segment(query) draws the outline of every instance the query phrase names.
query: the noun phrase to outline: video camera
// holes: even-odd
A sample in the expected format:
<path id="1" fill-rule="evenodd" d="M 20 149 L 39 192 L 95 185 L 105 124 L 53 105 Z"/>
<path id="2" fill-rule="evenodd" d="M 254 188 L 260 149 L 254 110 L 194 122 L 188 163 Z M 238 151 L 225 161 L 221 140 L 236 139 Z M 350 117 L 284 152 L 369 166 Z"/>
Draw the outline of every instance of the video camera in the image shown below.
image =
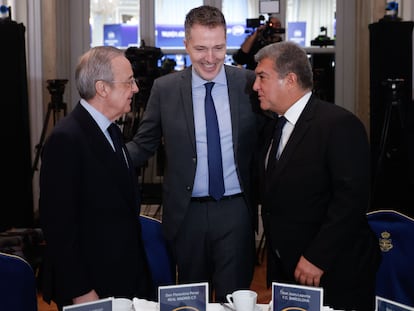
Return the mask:
<path id="1" fill-rule="evenodd" d="M 249 28 L 253 30 L 247 30 L 246 32 L 248 33 L 253 32 L 259 27 L 265 25 L 265 27 L 260 33 L 260 40 L 263 41 L 263 44 L 271 43 L 273 41 L 272 38 L 275 34 L 284 34 L 285 32 L 285 28 L 274 28 L 272 22 L 266 20 L 264 16 L 260 14 L 259 18 L 247 19 L 246 20 L 246 28 Z"/>

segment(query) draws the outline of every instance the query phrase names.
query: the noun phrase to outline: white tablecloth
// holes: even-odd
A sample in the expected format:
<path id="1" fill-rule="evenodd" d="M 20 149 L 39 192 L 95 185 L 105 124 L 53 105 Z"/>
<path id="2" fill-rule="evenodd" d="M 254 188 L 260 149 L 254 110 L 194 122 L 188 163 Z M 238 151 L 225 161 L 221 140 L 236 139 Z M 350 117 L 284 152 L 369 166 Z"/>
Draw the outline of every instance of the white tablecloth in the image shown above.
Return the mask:
<path id="1" fill-rule="evenodd" d="M 157 302 L 150 301 L 143 299 L 139 299 L 135 298 L 133 302 L 135 310 L 136 311 L 159 311 L 159 307 Z M 207 307 L 207 311 L 229 311 L 226 309 L 218 303 L 209 303 Z M 255 311 L 270 311 L 269 304 L 259 304 L 257 305 L 258 309 Z M 334 309 L 327 307 L 323 307 L 322 311 L 335 311 Z"/>
<path id="2" fill-rule="evenodd" d="M 149 301 L 144 299 L 140 299 L 134 298 L 133 302 L 135 310 L 136 311 L 159 311 L 159 306 L 157 302 Z M 218 303 L 209 303 L 207 307 L 207 311 L 227 311 L 223 306 Z M 269 311 L 269 305 L 267 304 L 258 304 L 258 310 L 256 311 Z"/>

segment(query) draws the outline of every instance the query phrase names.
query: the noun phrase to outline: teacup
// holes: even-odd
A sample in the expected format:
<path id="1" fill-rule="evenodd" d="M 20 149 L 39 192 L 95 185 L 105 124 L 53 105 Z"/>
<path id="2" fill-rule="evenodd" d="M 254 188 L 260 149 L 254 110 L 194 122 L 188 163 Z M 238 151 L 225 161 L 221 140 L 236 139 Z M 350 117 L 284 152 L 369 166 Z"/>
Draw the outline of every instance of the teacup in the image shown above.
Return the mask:
<path id="1" fill-rule="evenodd" d="M 230 305 L 232 307 L 237 311 L 255 311 L 257 299 L 257 293 L 251 290 L 239 290 L 235 291 L 231 294 L 227 294 L 226 298 Z"/>
<path id="2" fill-rule="evenodd" d="M 114 298 L 112 304 L 112 310 L 115 311 L 131 311 L 132 309 L 133 301 L 127 298 Z"/>

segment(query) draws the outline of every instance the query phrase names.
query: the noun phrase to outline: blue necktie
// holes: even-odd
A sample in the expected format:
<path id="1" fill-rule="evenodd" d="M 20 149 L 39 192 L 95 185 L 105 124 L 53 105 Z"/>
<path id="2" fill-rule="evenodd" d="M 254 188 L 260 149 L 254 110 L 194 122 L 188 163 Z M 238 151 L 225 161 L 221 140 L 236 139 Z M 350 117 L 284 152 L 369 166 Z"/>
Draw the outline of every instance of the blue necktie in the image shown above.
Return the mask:
<path id="1" fill-rule="evenodd" d="M 209 82 L 205 84 L 206 89 L 205 104 L 205 111 L 207 135 L 208 162 L 209 180 L 209 195 L 213 197 L 216 200 L 220 200 L 225 191 L 223 175 L 223 171 L 221 149 L 219 127 L 216 112 L 211 94 L 211 90 L 214 85 L 214 82 Z"/>
<path id="2" fill-rule="evenodd" d="M 282 131 L 285 124 L 287 120 L 284 116 L 280 116 L 282 117 L 279 117 L 276 123 L 273 136 L 273 140 L 270 152 L 269 153 L 268 159 L 267 166 L 266 170 L 269 171 L 276 165 L 278 159 L 277 158 L 277 154 L 278 148 L 282 134 Z"/>

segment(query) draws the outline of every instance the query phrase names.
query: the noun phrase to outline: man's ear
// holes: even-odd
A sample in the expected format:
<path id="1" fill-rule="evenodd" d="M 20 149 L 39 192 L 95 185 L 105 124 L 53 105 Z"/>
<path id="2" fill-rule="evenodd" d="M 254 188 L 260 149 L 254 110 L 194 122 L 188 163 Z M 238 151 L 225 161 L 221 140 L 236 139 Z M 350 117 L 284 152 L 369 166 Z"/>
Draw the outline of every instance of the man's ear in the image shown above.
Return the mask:
<path id="1" fill-rule="evenodd" d="M 286 84 L 287 82 L 289 86 L 293 86 L 297 84 L 297 75 L 295 73 L 291 72 L 290 73 L 289 72 L 285 78 Z"/>
<path id="2" fill-rule="evenodd" d="M 102 80 L 99 80 L 95 82 L 95 89 L 98 96 L 102 97 L 106 97 L 107 93 L 108 93 L 108 89 L 107 88 L 109 87 L 107 83 L 106 82 Z"/>

